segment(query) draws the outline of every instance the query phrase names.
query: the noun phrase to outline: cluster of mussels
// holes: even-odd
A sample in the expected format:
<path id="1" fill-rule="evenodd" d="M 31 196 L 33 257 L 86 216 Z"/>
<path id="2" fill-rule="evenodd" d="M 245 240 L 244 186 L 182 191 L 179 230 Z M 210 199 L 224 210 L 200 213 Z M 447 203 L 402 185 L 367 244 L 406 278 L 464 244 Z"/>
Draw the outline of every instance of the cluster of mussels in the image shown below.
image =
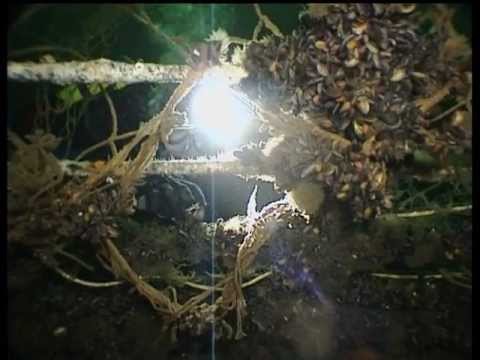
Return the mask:
<path id="1" fill-rule="evenodd" d="M 439 61 L 440 44 L 445 40 L 435 34 L 421 35 L 411 20 L 411 14 L 415 9 L 415 4 L 363 4 L 312 4 L 301 20 L 301 25 L 290 35 L 282 38 L 273 37 L 265 41 L 252 43 L 247 49 L 244 65 L 249 74 L 244 84 L 244 89 L 250 96 L 263 103 L 278 103 L 296 122 L 306 117 L 318 128 L 337 135 L 351 143 L 349 150 L 341 155 L 343 161 L 331 163 L 339 157 L 331 154 L 318 154 L 314 146 L 307 146 L 312 154 L 319 155 L 306 170 L 297 172 L 297 177 L 310 176 L 330 186 L 339 199 L 351 200 L 359 218 L 367 218 L 392 205 L 386 193 L 387 175 L 386 164 L 401 160 L 420 144 L 425 143 L 425 130 L 428 126 L 428 122 L 416 103 L 420 99 L 428 98 L 448 82 L 461 76 L 453 65 Z M 290 144 L 290 148 L 302 148 L 301 144 Z M 315 14 L 315 8 L 322 9 L 321 14 Z M 285 166 L 285 157 L 280 161 Z M 291 141 L 299 142 L 292 136 Z"/>
<path id="2" fill-rule="evenodd" d="M 351 123 L 358 118 L 377 119 L 387 128 L 399 127 L 401 122 L 415 121 L 417 117 L 414 100 L 423 95 L 428 95 L 435 83 L 441 83 L 455 75 L 455 71 L 438 62 L 439 45 L 437 39 L 420 36 L 415 32 L 415 26 L 409 21 L 407 12 L 413 11 L 414 7 L 394 7 L 398 12 L 386 11 L 388 5 L 367 4 L 341 5 L 330 5 L 328 14 L 319 18 L 308 17 L 292 35 L 282 39 L 275 37 L 265 43 L 254 43 L 247 49 L 246 68 L 259 85 L 260 94 L 273 94 L 288 101 L 286 106 L 295 113 L 306 112 L 330 114 L 331 128 L 350 137 L 355 136 L 347 129 L 354 130 Z"/>

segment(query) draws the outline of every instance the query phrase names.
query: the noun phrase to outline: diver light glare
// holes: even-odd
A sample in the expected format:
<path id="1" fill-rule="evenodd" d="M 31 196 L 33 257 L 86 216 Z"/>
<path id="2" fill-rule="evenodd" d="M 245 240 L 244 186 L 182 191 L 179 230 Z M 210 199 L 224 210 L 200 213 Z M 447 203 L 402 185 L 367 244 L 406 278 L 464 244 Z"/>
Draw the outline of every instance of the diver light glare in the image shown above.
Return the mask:
<path id="1" fill-rule="evenodd" d="M 191 107 L 192 124 L 207 136 L 210 141 L 216 145 L 224 147 L 232 147 L 239 144 L 246 129 L 252 118 L 251 112 L 248 107 L 236 94 L 228 85 L 227 82 L 217 77 L 213 78 L 211 77 L 199 84 L 193 95 Z"/>

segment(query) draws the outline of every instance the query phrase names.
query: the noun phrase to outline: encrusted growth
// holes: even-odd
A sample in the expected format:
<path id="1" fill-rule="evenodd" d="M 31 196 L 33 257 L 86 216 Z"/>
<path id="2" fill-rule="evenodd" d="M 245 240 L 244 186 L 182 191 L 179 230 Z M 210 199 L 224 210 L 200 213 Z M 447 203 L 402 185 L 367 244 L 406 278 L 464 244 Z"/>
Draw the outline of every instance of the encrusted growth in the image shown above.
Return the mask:
<path id="1" fill-rule="evenodd" d="M 301 20 L 302 24 L 287 37 L 273 37 L 266 41 L 252 43 L 246 50 L 245 66 L 250 75 L 243 83 L 244 90 L 262 104 L 264 121 L 270 134 L 285 136 L 268 158 L 259 161 L 269 165 L 282 188 L 288 189 L 302 178 L 309 177 L 327 185 L 339 199 L 351 201 L 358 218 L 368 218 L 391 206 L 391 199 L 388 194 L 389 166 L 403 160 L 417 149 L 422 149 L 442 158 L 450 149 L 469 142 L 468 133 L 462 125 L 446 122 L 441 129 L 436 122 L 429 120 L 451 94 L 462 100 L 467 97 L 469 73 L 462 73 L 457 64 L 440 55 L 447 40 L 438 34 L 421 34 L 411 19 L 415 5 L 353 4 L 311 4 Z M 237 155 L 247 164 L 264 156 L 259 149 L 246 149 Z"/>

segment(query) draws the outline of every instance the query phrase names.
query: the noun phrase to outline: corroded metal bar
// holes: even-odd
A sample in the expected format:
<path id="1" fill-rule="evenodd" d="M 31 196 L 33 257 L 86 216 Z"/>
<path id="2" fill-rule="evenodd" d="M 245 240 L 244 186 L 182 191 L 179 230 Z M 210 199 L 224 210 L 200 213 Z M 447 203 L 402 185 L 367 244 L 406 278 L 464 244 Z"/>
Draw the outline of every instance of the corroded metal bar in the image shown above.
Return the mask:
<path id="1" fill-rule="evenodd" d="M 122 83 L 129 84 L 146 82 L 165 83 L 176 83 L 180 82 L 185 78 L 190 67 L 182 65 L 161 65 L 149 63 L 141 63 L 131 64 L 103 59 L 82 62 L 74 61 L 70 62 L 48 63 L 18 62 L 8 62 L 7 69 L 8 79 L 18 81 L 28 82 L 29 81 L 45 81 L 60 85 L 75 83 L 98 83 L 111 84 Z"/>

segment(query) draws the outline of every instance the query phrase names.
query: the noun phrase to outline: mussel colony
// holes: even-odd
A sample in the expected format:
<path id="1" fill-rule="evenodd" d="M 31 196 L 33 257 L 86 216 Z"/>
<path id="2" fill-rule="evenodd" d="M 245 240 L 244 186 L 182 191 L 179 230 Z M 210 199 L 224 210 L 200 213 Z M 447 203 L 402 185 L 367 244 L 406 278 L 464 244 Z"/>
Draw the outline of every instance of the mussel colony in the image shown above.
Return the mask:
<path id="1" fill-rule="evenodd" d="M 258 101 L 271 107 L 275 103 L 281 104 L 274 115 L 290 114 L 279 121 L 286 127 L 301 128 L 307 119 L 310 125 L 310 131 L 287 133 L 281 146 L 277 146 L 268 160 L 281 188 L 288 189 L 303 178 L 313 179 L 331 188 L 337 198 L 351 203 L 358 219 L 368 219 L 393 205 L 388 191 L 389 179 L 388 166 L 398 163 L 419 149 L 442 159 L 454 148 L 471 146 L 469 135 L 459 122 L 432 122 L 432 113 L 439 112 L 439 105 L 447 95 L 467 98 L 471 87 L 471 73 L 461 71 L 455 57 L 446 50 L 446 35 L 441 33 L 421 34 L 413 20 L 415 5 L 353 4 L 312 4 L 301 19 L 301 24 L 291 35 L 283 37 L 275 36 L 253 43 L 248 47 L 244 64 L 249 76 L 243 83 L 245 91 Z M 261 147 L 250 146 L 237 155 L 248 165 L 263 157 Z M 278 120 L 269 119 L 266 128 L 274 135 Z"/>

